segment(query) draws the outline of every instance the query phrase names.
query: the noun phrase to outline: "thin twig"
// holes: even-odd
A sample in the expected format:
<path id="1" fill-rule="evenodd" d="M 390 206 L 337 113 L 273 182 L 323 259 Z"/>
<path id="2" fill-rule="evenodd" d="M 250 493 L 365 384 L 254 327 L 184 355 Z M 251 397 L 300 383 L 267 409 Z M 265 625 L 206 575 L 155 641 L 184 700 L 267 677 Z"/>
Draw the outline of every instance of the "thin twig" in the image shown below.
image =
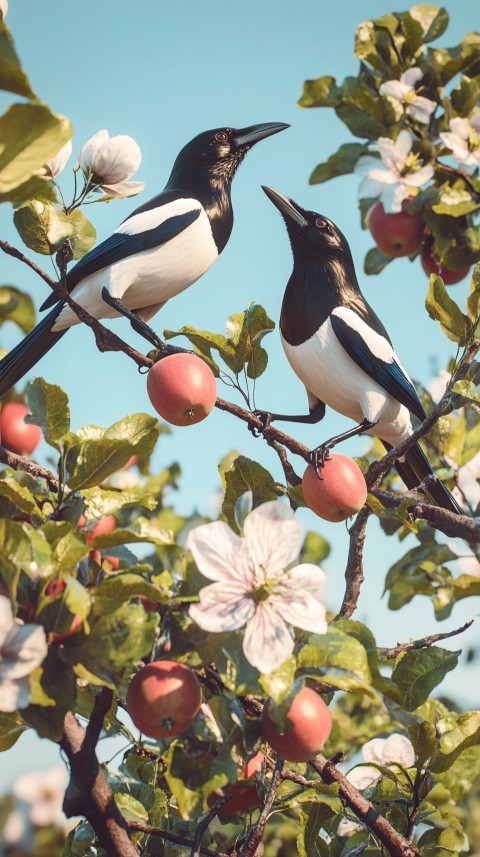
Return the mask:
<path id="1" fill-rule="evenodd" d="M 155 827 L 145 823 L 130 821 L 127 826 L 133 831 L 138 831 L 148 835 L 157 836 L 169 842 L 187 847 L 193 847 L 193 840 L 173 833 L 164 829 Z M 201 847 L 199 853 L 207 856 L 205 857 L 228 857 L 225 853 L 214 851 L 205 847 Z"/>
<path id="2" fill-rule="evenodd" d="M 394 829 L 390 823 L 382 816 L 378 812 L 373 804 L 363 796 L 335 766 L 332 761 L 325 758 L 322 754 L 318 754 L 315 759 L 308 762 L 320 776 L 323 782 L 327 784 L 337 783 L 339 787 L 339 795 L 342 800 L 381 842 L 392 857 L 421 857 L 419 849 L 410 842 L 404 836 Z"/>
<path id="3" fill-rule="evenodd" d="M 251 834 L 244 845 L 241 852 L 242 857 L 254 857 L 262 840 L 266 824 L 278 789 L 282 781 L 281 773 L 283 766 L 283 759 L 278 758 L 276 763 L 274 772 L 266 798 L 258 819 Z"/>
<path id="4" fill-rule="evenodd" d="M 387 659 L 394 659 L 403 652 L 414 649 L 425 648 L 432 646 L 436 642 L 456 636 L 464 632 L 472 625 L 474 620 L 473 619 L 468 621 L 461 627 L 450 632 L 436 633 L 417 640 L 406 643 L 399 643 L 394 647 L 390 648 L 386 647 L 377 647 L 377 652 Z"/>
<path id="5" fill-rule="evenodd" d="M 339 613 L 340 616 L 347 619 L 352 616 L 357 606 L 361 587 L 364 579 L 363 570 L 363 550 L 366 534 L 366 527 L 370 516 L 372 512 L 368 506 L 364 506 L 357 515 L 356 519 L 349 532 L 350 542 L 347 563 L 345 570 L 345 574 L 346 586 L 343 601 Z"/>
<path id="6" fill-rule="evenodd" d="M 202 852 L 201 844 L 203 836 L 209 825 L 218 814 L 219 811 L 234 795 L 226 793 L 215 802 L 214 806 L 198 819 L 194 837 L 192 844 L 190 857 L 198 857 Z"/>
<path id="7" fill-rule="evenodd" d="M 5 253 L 23 262 L 39 275 L 53 290 L 56 290 L 57 282 L 54 280 L 44 271 L 16 248 L 12 245 L 5 241 L 0 240 L 0 249 Z"/>

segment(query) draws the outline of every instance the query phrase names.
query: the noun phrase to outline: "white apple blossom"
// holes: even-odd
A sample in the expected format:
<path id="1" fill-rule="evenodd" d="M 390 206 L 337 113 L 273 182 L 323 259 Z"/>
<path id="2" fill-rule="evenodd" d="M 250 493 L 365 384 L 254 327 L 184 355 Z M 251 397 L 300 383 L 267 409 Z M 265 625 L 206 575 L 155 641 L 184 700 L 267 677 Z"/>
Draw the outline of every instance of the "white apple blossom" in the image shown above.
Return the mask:
<path id="1" fill-rule="evenodd" d="M 65 792 L 68 782 L 67 771 L 63 765 L 58 765 L 46 771 L 29 773 L 18 778 L 15 782 L 12 790 L 15 797 L 23 807 L 26 812 L 31 823 L 39 827 L 53 825 L 65 828 L 68 824 L 67 820 L 62 808 Z"/>
<path id="2" fill-rule="evenodd" d="M 32 624 L 23 625 L 14 621 L 10 599 L 0 594 L 0 711 L 9 712 L 28 706 L 30 699 L 30 684 L 29 677 L 31 672 L 42 663 L 47 654 L 48 648 L 44 630 L 41 626 Z"/>
<path id="3" fill-rule="evenodd" d="M 393 98 L 398 102 L 405 105 L 406 113 L 421 123 L 428 123 L 432 114 L 437 107 L 437 103 L 423 96 L 417 94 L 415 87 L 423 77 L 423 73 L 420 68 L 415 67 L 409 69 L 402 74 L 399 80 L 391 80 L 384 83 L 380 86 L 379 91 L 382 94 Z"/>
<path id="4" fill-rule="evenodd" d="M 337 835 L 341 837 L 346 837 L 350 836 L 359 831 L 363 829 L 361 824 L 347 818 L 340 819 L 337 829 Z"/>
<path id="5" fill-rule="evenodd" d="M 423 187 L 432 177 L 434 173 L 432 165 L 420 166 L 417 158 L 411 151 L 414 139 L 408 130 L 402 129 L 398 135 L 396 141 L 386 137 L 382 137 L 369 146 L 369 150 L 379 152 L 380 159 L 370 155 L 362 156 L 358 161 L 354 169 L 355 174 L 363 176 L 359 191 L 359 198 L 369 198 L 378 197 L 383 204 L 386 213 L 398 213 L 401 209 L 402 203 L 411 193 L 411 189 Z"/>
<path id="6" fill-rule="evenodd" d="M 91 177 L 109 196 L 131 196 L 140 192 L 144 186 L 144 182 L 134 182 L 128 181 L 141 164 L 141 151 L 135 140 L 127 135 L 118 135 L 110 138 L 108 130 L 104 129 L 99 131 L 86 142 L 79 153 L 79 164 L 87 180 Z"/>
<path id="7" fill-rule="evenodd" d="M 451 379 L 451 373 L 444 369 L 440 369 L 437 375 L 431 380 L 427 386 L 428 391 L 434 402 L 438 403 L 443 396 Z"/>
<path id="8" fill-rule="evenodd" d="M 39 171 L 39 175 L 44 175 L 48 178 L 55 179 L 63 170 L 72 153 L 72 142 L 70 139 L 54 157 L 50 158 Z"/>
<path id="9" fill-rule="evenodd" d="M 235 534 L 224 522 L 218 521 L 200 526 L 192 530 L 188 536 L 187 545 L 200 572 L 215 583 L 200 590 L 200 602 L 190 607 L 190 617 L 204 630 L 214 632 L 234 631 L 246 625 L 243 647 L 247 660 L 261 672 L 268 673 L 280 666 L 293 652 L 294 642 L 289 625 L 316 633 L 326 633 L 325 608 L 320 600 L 320 590 L 326 579 L 324 572 L 316 565 L 306 563 L 288 568 L 298 556 L 303 539 L 301 526 L 290 508 L 276 500 L 262 504 L 245 517 L 242 537 Z"/>
<path id="10" fill-rule="evenodd" d="M 452 118 L 449 122 L 450 131 L 440 133 L 440 136 L 445 144 L 452 152 L 452 156 L 467 174 L 473 173 L 480 165 L 480 113 L 475 113 L 468 118 L 460 117 Z"/>
<path id="11" fill-rule="evenodd" d="M 409 739 L 399 733 L 393 733 L 387 738 L 375 738 L 365 743 L 362 749 L 362 753 L 364 762 L 371 763 L 382 766 L 399 764 L 404 768 L 412 768 L 415 763 L 415 752 Z M 367 765 L 361 765 L 352 769 L 346 776 L 349 781 L 356 788 L 362 791 L 382 776 L 377 768 Z"/>
<path id="12" fill-rule="evenodd" d="M 8 7 L 9 5 L 8 0 L 0 0 L 0 12 L 4 20 L 6 16 L 8 11 Z"/>
<path id="13" fill-rule="evenodd" d="M 453 494 L 459 503 L 468 511 L 473 508 L 474 512 L 480 502 L 480 485 L 478 480 L 480 479 L 480 452 L 476 452 L 478 453 L 466 464 L 459 468 L 457 476 L 457 487 L 454 489 Z"/>

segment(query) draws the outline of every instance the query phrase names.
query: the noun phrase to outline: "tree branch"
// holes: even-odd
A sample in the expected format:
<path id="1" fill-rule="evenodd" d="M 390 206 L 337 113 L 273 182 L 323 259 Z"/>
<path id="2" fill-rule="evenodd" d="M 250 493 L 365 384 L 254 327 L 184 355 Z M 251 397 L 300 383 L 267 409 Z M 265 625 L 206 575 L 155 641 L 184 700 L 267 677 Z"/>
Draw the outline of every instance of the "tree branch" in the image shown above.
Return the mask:
<path id="1" fill-rule="evenodd" d="M 5 241 L 0 240 L 0 249 L 5 253 L 21 261 L 31 268 L 36 273 L 55 291 L 57 287 L 57 282 L 31 260 L 12 245 Z"/>
<path id="2" fill-rule="evenodd" d="M 232 798 L 232 794 L 225 793 L 215 802 L 214 806 L 198 819 L 198 821 L 191 849 L 191 853 L 190 857 L 198 857 L 202 852 L 201 843 L 203 836 L 212 820 L 217 816 L 220 809 Z"/>
<path id="3" fill-rule="evenodd" d="M 345 571 L 346 587 L 342 604 L 339 612 L 339 616 L 347 619 L 352 616 L 357 606 L 361 587 L 364 579 L 363 572 L 363 549 L 365 540 L 367 523 L 372 511 L 368 506 L 364 506 L 358 513 L 356 519 L 349 532 L 350 542 L 347 563 Z"/>
<path id="4" fill-rule="evenodd" d="M 416 520 L 425 520 L 449 537 L 459 537 L 473 544 L 480 543 L 480 527 L 476 519 L 466 515 L 459 515 L 449 510 L 419 500 L 419 492 L 413 492 L 399 493 L 375 487 L 371 492 L 386 508 L 395 508 L 403 504 L 412 495 L 411 506 L 407 506 L 409 515 Z"/>
<path id="5" fill-rule="evenodd" d="M 394 659 L 400 654 L 408 650 L 430 647 L 436 642 L 453 637 L 462 633 L 466 630 L 473 624 L 474 619 L 468 621 L 461 627 L 450 632 L 436 633 L 417 640 L 406 643 L 398 643 L 394 648 L 382 647 L 377 647 L 377 652 L 387 659 Z"/>
<path id="6" fill-rule="evenodd" d="M 63 807 L 67 817 L 82 815 L 89 821 L 108 857 L 138 857 L 138 852 L 130 837 L 127 823 L 115 803 L 111 789 L 96 756 L 95 747 L 103 722 L 104 717 L 112 702 L 112 691 L 104 688 L 97 696 L 89 725 L 86 731 L 70 711 L 64 718 L 64 733 L 60 743 L 70 762 L 70 781 L 65 794 Z"/>
<path id="7" fill-rule="evenodd" d="M 36 477 L 45 479 L 52 490 L 57 493 L 59 485 L 57 477 L 49 470 L 39 465 L 25 457 L 17 455 L 11 452 L 4 447 L 0 445 L 0 463 L 3 463 L 15 470 L 21 470 L 27 472 Z"/>
<path id="8" fill-rule="evenodd" d="M 258 847 L 262 841 L 265 828 L 277 791 L 282 781 L 283 759 L 278 758 L 275 767 L 269 790 L 266 796 L 265 801 L 257 821 L 250 836 L 249 836 L 240 853 L 244 857 L 255 857 Z"/>
<path id="9" fill-rule="evenodd" d="M 158 836 L 169 842 L 187 847 L 193 847 L 193 840 L 173 833 L 164 829 L 155 827 L 145 823 L 130 821 L 128 824 L 130 830 L 134 831 L 138 831 L 148 835 Z M 205 857 L 227 857 L 227 855 L 221 852 L 215 851 L 205 847 L 200 847 L 199 853 L 207 856 Z"/>
<path id="10" fill-rule="evenodd" d="M 319 754 L 309 763 L 320 776 L 323 782 L 327 784 L 337 783 L 339 787 L 339 795 L 344 802 L 380 841 L 392 857 L 421 857 L 419 849 L 393 828 L 387 820 L 377 812 L 375 806 L 360 793 L 335 766 L 332 760 L 327 760 L 323 755 Z"/>

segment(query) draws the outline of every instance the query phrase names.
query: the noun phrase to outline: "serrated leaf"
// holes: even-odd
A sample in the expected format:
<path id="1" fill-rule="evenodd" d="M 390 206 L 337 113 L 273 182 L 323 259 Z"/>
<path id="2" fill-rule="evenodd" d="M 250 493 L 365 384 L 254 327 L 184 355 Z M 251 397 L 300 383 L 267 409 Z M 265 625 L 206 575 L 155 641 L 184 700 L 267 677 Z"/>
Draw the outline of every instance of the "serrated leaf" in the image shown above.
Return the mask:
<path id="1" fill-rule="evenodd" d="M 239 454 L 233 461 L 229 461 L 226 466 L 220 465 L 219 470 L 225 489 L 222 511 L 230 527 L 238 532 L 235 516 L 235 508 L 238 498 L 247 491 L 252 491 L 253 505 L 255 507 L 269 500 L 274 500 L 278 498 L 278 492 L 276 488 L 276 484 L 271 475 L 263 466 L 254 461 Z"/>
<path id="2" fill-rule="evenodd" d="M 67 215 L 50 204 L 34 200 L 17 209 L 14 214 L 14 223 L 24 244 L 35 252 L 45 255 L 51 255 L 60 249 L 68 237 L 72 235 L 72 225 Z"/>
<path id="3" fill-rule="evenodd" d="M 17 94 L 26 98 L 35 100 L 36 96 L 25 73 L 22 68 L 9 30 L 4 21 L 0 21 L 0 89 Z"/>
<path id="4" fill-rule="evenodd" d="M 24 333 L 28 333 L 35 324 L 35 311 L 33 302 L 30 296 L 26 293 L 13 286 L 7 285 L 0 287 L 0 325 L 7 321 L 17 324 Z"/>
<path id="5" fill-rule="evenodd" d="M 68 243 L 71 249 L 73 256 L 73 260 L 79 260 L 95 246 L 96 238 L 96 229 L 80 210 L 76 209 L 68 215 L 68 222 L 71 228 L 71 232 L 68 238 Z"/>
<path id="6" fill-rule="evenodd" d="M 355 143 L 350 143 L 341 145 L 338 151 L 329 157 L 327 162 L 319 164 L 312 173 L 309 180 L 309 184 L 316 184 L 323 183 L 338 176 L 352 173 L 359 158 L 368 151 L 366 147 L 361 144 Z"/>
<path id="7" fill-rule="evenodd" d="M 427 649 L 407 651 L 398 659 L 392 675 L 393 680 L 401 691 L 406 711 L 413 711 L 425 701 L 436 686 L 442 682 L 446 674 L 457 666 L 460 651 L 453 652 L 434 646 Z"/>
<path id="8" fill-rule="evenodd" d="M 426 308 L 431 318 L 439 321 L 442 329 L 450 340 L 457 342 L 461 345 L 465 345 L 471 332 L 471 326 L 469 320 L 461 311 L 458 306 L 448 293 L 440 276 L 433 274 L 430 277 L 428 294 L 426 300 Z"/>
<path id="9" fill-rule="evenodd" d="M 72 137 L 72 126 L 66 117 L 53 114 L 45 104 L 13 104 L 0 119 L 0 138 L 2 142 L 2 150 L 0 154 L 0 193 L 7 193 L 25 182 Z"/>
<path id="10" fill-rule="evenodd" d="M 60 442 L 70 430 L 70 414 L 67 395 L 61 387 L 47 383 L 43 378 L 37 378 L 27 386 L 27 400 L 32 414 L 26 416 L 25 421 L 40 426 L 45 439 L 55 449 L 60 450 Z"/>

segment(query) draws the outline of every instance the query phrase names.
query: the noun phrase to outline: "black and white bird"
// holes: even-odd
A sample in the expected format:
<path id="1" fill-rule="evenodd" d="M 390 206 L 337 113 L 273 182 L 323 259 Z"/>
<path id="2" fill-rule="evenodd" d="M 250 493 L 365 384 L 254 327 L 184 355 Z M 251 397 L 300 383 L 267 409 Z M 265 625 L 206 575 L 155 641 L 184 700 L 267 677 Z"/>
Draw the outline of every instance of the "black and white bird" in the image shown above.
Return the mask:
<path id="1" fill-rule="evenodd" d="M 67 288 L 73 299 L 97 319 L 126 316 L 136 330 L 158 348 L 163 344 L 146 323 L 169 300 L 189 287 L 207 271 L 226 246 L 233 227 L 233 213 L 230 193 L 233 178 L 248 150 L 258 142 L 289 127 L 283 123 L 263 123 L 241 129 L 219 128 L 201 133 L 188 143 L 177 156 L 165 189 L 158 195 L 135 210 L 110 237 L 84 256 L 67 274 Z M 80 319 L 68 305 L 51 295 L 40 309 L 54 308 L 0 363 L 0 397 L 4 394 L 32 368 L 40 359 Z"/>
<path id="2" fill-rule="evenodd" d="M 294 265 L 283 299 L 280 323 L 281 340 L 289 363 L 306 388 L 309 407 L 308 415 L 293 416 L 256 411 L 266 424 L 277 419 L 314 424 L 324 418 L 326 405 L 356 422 L 355 427 L 327 441 L 311 453 L 313 463 L 320 465 L 330 449 L 340 441 L 358 434 L 370 434 L 380 438 L 388 451 L 412 435 L 411 413 L 423 422 L 426 414 L 413 384 L 396 354 L 386 329 L 361 292 L 348 242 L 337 226 L 324 215 L 305 210 L 278 191 L 263 186 L 267 196 L 282 214 L 291 243 Z M 415 488 L 433 472 L 420 446 L 416 443 L 395 466 L 409 490 Z M 438 505 L 460 514 L 461 510 L 445 486 L 438 479 L 428 486 L 428 497 Z"/>

